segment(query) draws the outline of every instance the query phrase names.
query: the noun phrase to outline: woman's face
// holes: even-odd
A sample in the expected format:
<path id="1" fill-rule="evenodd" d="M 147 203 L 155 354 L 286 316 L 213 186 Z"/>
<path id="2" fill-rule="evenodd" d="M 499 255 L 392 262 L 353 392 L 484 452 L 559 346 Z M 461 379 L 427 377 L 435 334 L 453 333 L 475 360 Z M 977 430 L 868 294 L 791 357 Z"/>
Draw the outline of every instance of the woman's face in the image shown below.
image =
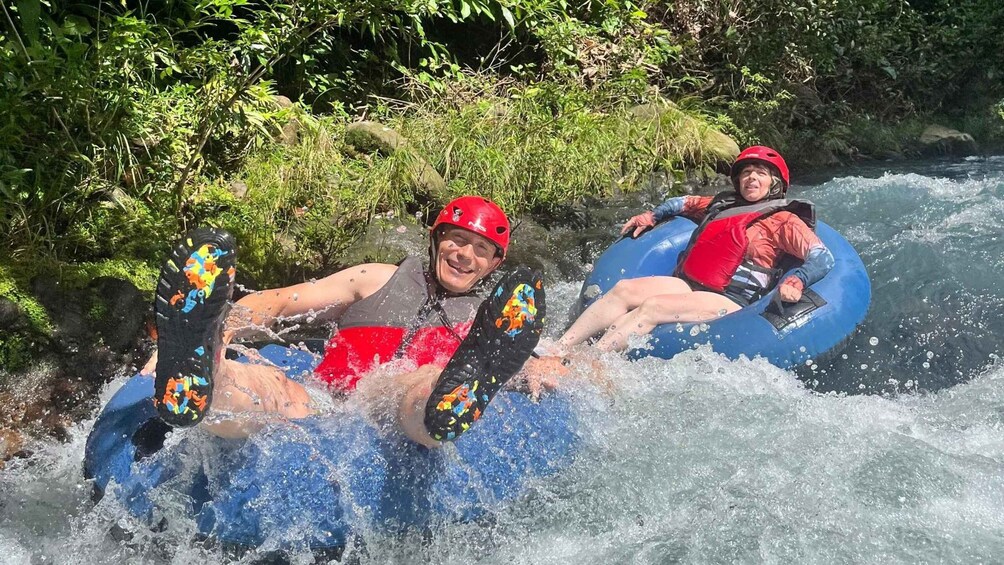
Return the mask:
<path id="1" fill-rule="evenodd" d="M 739 174 L 738 178 L 739 190 L 742 197 L 749 202 L 756 202 L 766 197 L 774 180 L 772 173 L 769 167 L 763 164 L 753 163 L 743 167 Z"/>
<path id="2" fill-rule="evenodd" d="M 489 274 L 501 263 L 502 259 L 497 253 L 498 249 L 492 241 L 478 234 L 459 227 L 447 226 L 438 240 L 435 272 L 437 279 L 442 287 L 451 293 L 461 293 L 469 291 L 476 283 Z"/>

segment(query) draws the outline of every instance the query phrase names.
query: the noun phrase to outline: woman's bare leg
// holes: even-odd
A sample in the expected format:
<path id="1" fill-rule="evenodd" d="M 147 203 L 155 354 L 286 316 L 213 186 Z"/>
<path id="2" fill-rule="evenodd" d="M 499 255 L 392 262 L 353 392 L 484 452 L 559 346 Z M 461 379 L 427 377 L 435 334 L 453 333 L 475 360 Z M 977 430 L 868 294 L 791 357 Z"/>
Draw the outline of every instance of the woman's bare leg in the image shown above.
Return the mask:
<path id="1" fill-rule="evenodd" d="M 586 309 L 558 341 L 559 346 L 567 347 L 581 343 L 598 333 L 608 328 L 627 313 L 637 308 L 647 299 L 654 296 L 680 294 L 691 295 L 692 291 L 684 281 L 675 277 L 659 276 L 621 280 L 609 291 Z"/>
<path id="2" fill-rule="evenodd" d="M 710 292 L 697 291 L 684 294 L 666 294 L 649 298 L 638 307 L 619 318 L 596 344 L 597 348 L 604 351 L 621 351 L 627 348 L 628 338 L 633 335 L 647 335 L 656 326 L 663 323 L 683 323 L 707 321 L 718 318 L 741 308 L 738 304 L 723 295 Z"/>

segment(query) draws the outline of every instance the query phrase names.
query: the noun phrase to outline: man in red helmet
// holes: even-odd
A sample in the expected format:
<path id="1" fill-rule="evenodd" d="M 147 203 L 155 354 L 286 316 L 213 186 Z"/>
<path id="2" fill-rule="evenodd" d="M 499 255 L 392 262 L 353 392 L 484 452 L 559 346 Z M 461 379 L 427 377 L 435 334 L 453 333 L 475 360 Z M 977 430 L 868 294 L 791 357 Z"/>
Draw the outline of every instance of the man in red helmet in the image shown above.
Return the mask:
<path id="1" fill-rule="evenodd" d="M 308 417 L 332 402 L 330 391 L 349 394 L 373 368 L 393 360 L 406 359 L 417 369 L 382 377 L 368 389 L 377 404 L 394 413 L 407 437 L 430 448 L 457 438 L 479 418 L 494 395 L 522 366 L 539 340 L 545 309 L 541 275 L 523 268 L 504 278 L 485 301 L 475 293 L 475 286 L 502 264 L 509 246 L 510 224 L 500 207 L 483 197 L 467 196 L 450 201 L 436 217 L 431 233 L 429 271 L 413 256 L 398 265 L 366 264 L 348 268 L 317 281 L 253 293 L 238 300 L 227 318 L 227 301 L 232 289 L 237 246 L 225 231 L 200 229 L 183 239 L 163 268 L 157 294 L 158 351 L 145 370 L 156 368 L 155 401 L 162 419 L 174 426 L 195 425 L 212 409 L 204 424 L 213 433 L 226 437 L 243 437 L 263 425 L 263 417 L 296 418 Z M 314 373 L 330 390 L 310 388 L 288 378 L 275 366 L 239 363 L 221 358 L 227 342 L 259 333 L 278 320 L 307 316 L 335 322 L 339 325 Z"/>
<path id="2" fill-rule="evenodd" d="M 788 167 L 780 154 L 768 147 L 754 146 L 742 151 L 730 169 L 734 189 L 711 197 L 687 196 L 671 198 L 654 209 L 630 218 L 620 232 L 634 237 L 671 216 L 683 215 L 698 223 L 688 246 L 681 254 L 673 276 L 655 276 L 621 280 L 606 294 L 589 306 L 559 340 L 559 346 L 565 347 L 581 343 L 602 331 L 606 332 L 596 345 L 601 350 L 624 350 L 630 335 L 646 335 L 658 324 L 708 321 L 738 310 L 764 296 L 777 285 L 786 256 L 803 262 L 780 283 L 778 294 L 784 302 L 798 302 L 805 288 L 822 278 L 834 266 L 833 256 L 813 231 L 815 224 L 814 207 L 810 201 L 784 199 L 789 183 Z"/>

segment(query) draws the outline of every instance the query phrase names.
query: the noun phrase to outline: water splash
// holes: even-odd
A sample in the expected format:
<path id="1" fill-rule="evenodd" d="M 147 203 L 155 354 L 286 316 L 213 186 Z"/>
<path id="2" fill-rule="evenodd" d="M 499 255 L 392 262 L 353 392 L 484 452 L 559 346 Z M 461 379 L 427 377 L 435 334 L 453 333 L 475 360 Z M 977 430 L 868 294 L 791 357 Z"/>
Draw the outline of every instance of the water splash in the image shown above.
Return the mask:
<path id="1" fill-rule="evenodd" d="M 1004 335 L 1003 231 L 995 220 L 1004 208 L 1004 159 L 945 164 L 916 173 L 841 178 L 800 192 L 820 205 L 820 217 L 846 234 L 862 254 L 876 288 L 870 317 L 841 359 L 808 367 L 821 393 L 808 389 L 798 377 L 757 360 L 728 361 L 702 348 L 669 361 L 649 359 L 632 362 L 604 355 L 613 390 L 601 393 L 585 388 L 576 395 L 584 448 L 574 465 L 558 476 L 534 483 L 523 498 L 478 524 L 441 524 L 432 531 L 394 534 L 363 529 L 346 551 L 361 563 L 478 563 L 851 562 L 996 562 L 1004 549 L 1004 368 L 1000 364 L 1000 335 Z M 68 443 L 33 445 L 33 456 L 11 462 L 0 474 L 0 553 L 5 561 L 47 563 L 221 563 L 233 558 L 224 549 L 192 539 L 194 525 L 174 514 L 161 531 L 133 520 L 109 496 L 95 506 L 89 499 L 90 485 L 79 476 L 84 442 L 92 421 L 73 428 Z M 577 282 L 552 284 L 548 294 L 553 313 L 567 311 L 578 291 Z M 262 550 L 238 559 L 249 563 L 282 543 L 279 533 Z M 561 335 L 561 316 L 554 313 L 548 336 Z M 291 557 L 294 563 L 316 562 L 314 556 L 301 552 Z M 121 382 L 106 389 L 102 404 Z M 352 404 L 335 408 L 352 414 Z"/>

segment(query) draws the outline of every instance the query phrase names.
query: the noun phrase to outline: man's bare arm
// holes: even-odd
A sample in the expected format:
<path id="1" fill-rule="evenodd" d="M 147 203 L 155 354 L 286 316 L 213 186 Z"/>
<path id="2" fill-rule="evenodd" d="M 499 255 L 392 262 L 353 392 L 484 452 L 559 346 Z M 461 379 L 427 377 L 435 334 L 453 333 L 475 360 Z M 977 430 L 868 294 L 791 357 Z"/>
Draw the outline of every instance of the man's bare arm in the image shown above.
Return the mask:
<path id="1" fill-rule="evenodd" d="M 373 294 L 386 283 L 397 269 L 395 265 L 372 263 L 348 268 L 321 279 L 281 288 L 264 290 L 247 295 L 236 302 L 227 320 L 224 340 L 228 343 L 231 339 L 250 336 L 272 326 L 275 320 L 309 316 L 319 319 L 330 320 L 336 319 L 352 304 Z"/>

